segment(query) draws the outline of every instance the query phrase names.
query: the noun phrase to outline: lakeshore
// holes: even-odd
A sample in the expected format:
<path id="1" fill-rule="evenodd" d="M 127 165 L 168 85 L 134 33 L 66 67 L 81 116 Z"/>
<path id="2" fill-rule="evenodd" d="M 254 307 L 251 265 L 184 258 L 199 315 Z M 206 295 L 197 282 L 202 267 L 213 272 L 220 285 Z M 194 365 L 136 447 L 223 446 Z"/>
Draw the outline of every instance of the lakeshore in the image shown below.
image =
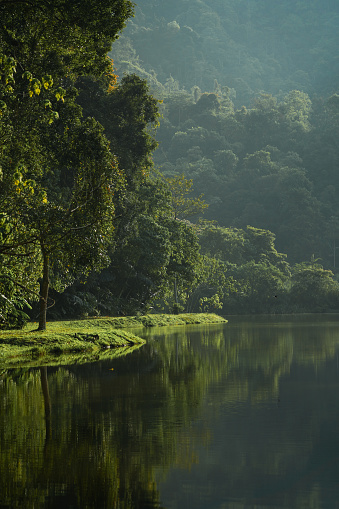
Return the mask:
<path id="1" fill-rule="evenodd" d="M 188 313 L 179 315 L 161 314 L 153 314 L 141 316 L 121 317 L 101 317 L 78 320 L 49 322 L 45 331 L 37 331 L 37 323 L 29 323 L 21 330 L 8 330 L 0 331 L 0 368 L 10 368 L 24 366 L 58 365 L 68 363 L 90 362 L 104 358 L 124 355 L 143 345 L 146 341 L 127 329 L 148 327 L 179 326 L 203 324 L 228 323 L 225 319 L 217 315 L 208 313 L 194 314 Z"/>

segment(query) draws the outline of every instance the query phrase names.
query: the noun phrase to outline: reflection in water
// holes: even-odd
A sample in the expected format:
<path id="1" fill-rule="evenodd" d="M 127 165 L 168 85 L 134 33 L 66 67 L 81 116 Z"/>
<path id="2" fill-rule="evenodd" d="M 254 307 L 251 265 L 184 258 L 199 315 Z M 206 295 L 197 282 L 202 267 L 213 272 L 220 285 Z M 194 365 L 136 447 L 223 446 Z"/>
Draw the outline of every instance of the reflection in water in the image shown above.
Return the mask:
<path id="1" fill-rule="evenodd" d="M 91 364 L 8 371 L 0 377 L 0 508 L 157 508 L 170 509 L 311 508 L 334 508 L 339 498 L 338 476 L 339 472 L 339 372 L 338 363 L 339 329 L 338 316 L 312 316 L 303 317 L 265 317 L 233 319 L 225 326 L 173 328 L 138 332 L 147 338 L 147 344 L 128 356 Z"/>
<path id="2" fill-rule="evenodd" d="M 40 368 L 41 380 L 41 384 L 44 401 L 45 412 L 46 432 L 46 443 L 51 437 L 51 404 L 48 385 L 47 368 L 47 366 L 45 366 Z"/>

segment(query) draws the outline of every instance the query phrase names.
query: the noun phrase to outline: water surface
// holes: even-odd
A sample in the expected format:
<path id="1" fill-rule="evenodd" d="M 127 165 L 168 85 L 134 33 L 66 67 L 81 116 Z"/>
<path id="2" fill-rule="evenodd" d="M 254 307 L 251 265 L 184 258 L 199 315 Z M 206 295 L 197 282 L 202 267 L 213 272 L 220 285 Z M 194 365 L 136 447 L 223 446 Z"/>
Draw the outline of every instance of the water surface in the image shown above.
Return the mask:
<path id="1" fill-rule="evenodd" d="M 0 508 L 104 508 L 193 509 L 339 508 L 339 315 L 305 315 L 278 317 L 230 318 L 228 325 L 166 328 L 137 331 L 147 339 L 147 344 L 126 357 L 91 364 L 19 370 L 0 372 Z"/>

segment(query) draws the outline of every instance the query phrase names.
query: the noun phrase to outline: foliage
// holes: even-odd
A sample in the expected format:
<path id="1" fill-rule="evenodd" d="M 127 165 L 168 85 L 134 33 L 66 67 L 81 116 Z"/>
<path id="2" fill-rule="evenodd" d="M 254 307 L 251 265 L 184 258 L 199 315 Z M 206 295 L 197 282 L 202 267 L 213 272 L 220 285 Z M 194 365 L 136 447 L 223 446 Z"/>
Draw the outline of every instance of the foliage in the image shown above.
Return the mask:
<path id="1" fill-rule="evenodd" d="M 1 185 L 0 192 L 1 200 L 2 242 L 0 254 L 12 275 L 18 271 L 19 277 L 10 280 L 16 287 L 13 298 L 6 301 L 18 304 L 33 293 L 32 279 L 41 278 L 40 299 L 40 328 L 45 329 L 50 281 L 55 288 L 62 288 L 71 282 L 77 274 L 87 272 L 95 266 L 99 268 L 107 263 L 105 251 L 112 229 L 111 217 L 114 212 L 113 193 L 121 184 L 122 179 L 102 128 L 95 119 L 82 119 L 81 109 L 76 102 L 77 91 L 75 85 L 80 76 L 102 76 L 108 85 L 112 84 L 111 62 L 107 58 L 107 51 L 132 12 L 132 4 L 128 1 L 101 0 L 96 7 L 96 16 L 91 16 L 88 2 L 66 4 L 62 1 L 51 2 L 40 0 L 37 9 L 29 2 L 0 2 L 1 21 L 0 39 L 3 52 L 0 57 L 0 89 Z M 31 269 L 25 284 L 20 283 L 20 261 L 22 257 L 28 261 L 24 266 Z M 7 262 L 8 257 L 17 262 Z"/>
<path id="2" fill-rule="evenodd" d="M 332 311 L 336 309 L 339 303 L 338 298 L 339 285 L 331 271 L 324 269 L 313 255 L 310 262 L 304 262 L 291 267 L 288 263 L 285 255 L 278 252 L 275 247 L 275 237 L 270 231 L 249 227 L 246 230 L 220 227 L 214 223 L 201 222 L 200 242 L 203 252 L 209 255 L 209 261 L 213 256 L 222 264 L 224 276 L 224 283 L 229 283 L 224 292 L 222 314 L 257 313 L 319 312 Z"/>
<path id="3" fill-rule="evenodd" d="M 223 301 L 221 305 L 223 314 L 244 312 L 248 313 L 281 312 L 286 299 L 285 294 L 291 275 L 290 268 L 285 255 L 278 252 L 275 247 L 275 236 L 269 231 L 248 226 L 245 230 L 220 227 L 214 223 L 204 222 L 201 225 L 200 241 L 203 252 L 219 261 L 223 269 L 224 278 L 223 282 L 224 288 Z M 219 305 L 218 298 L 215 305 Z"/>
<path id="4" fill-rule="evenodd" d="M 312 110 L 309 97 L 298 91 L 292 91 L 281 101 L 267 94 L 259 97 L 250 110 L 244 108 L 226 113 L 221 109 L 209 115 L 209 126 L 195 109 L 197 104 L 190 105 L 185 122 L 180 125 L 171 124 L 168 116 L 157 137 L 161 142 L 161 150 L 155 151 L 155 162 L 160 165 L 166 178 L 177 178 L 184 173 L 186 179 L 193 179 L 196 195 L 203 193 L 205 201 L 209 206 L 206 215 L 209 220 L 217 220 L 220 225 L 243 229 L 248 225 L 274 232 L 279 251 L 287 254 L 291 263 L 297 263 L 309 258 L 312 252 L 326 261 L 326 266 L 330 268 L 332 252 L 328 245 L 333 245 L 333 233 L 329 229 L 337 215 L 336 180 L 337 148 L 329 131 L 337 125 L 335 109 L 318 103 L 316 115 Z M 323 137 L 324 129 L 329 135 Z M 171 97 L 165 100 L 170 105 Z M 326 231 L 326 241 L 322 238 Z"/>
<path id="5" fill-rule="evenodd" d="M 86 284 L 76 284 L 61 295 L 54 295 L 56 302 L 53 317 L 73 316 L 77 317 L 84 313 L 108 315 L 129 315 L 135 313 L 143 313 L 165 301 L 170 308 L 180 300 L 185 304 L 190 288 L 194 287 L 200 276 L 201 265 L 197 235 L 193 224 L 185 220 L 179 220 L 174 217 L 168 184 L 155 174 L 137 182 L 137 190 L 133 189 L 133 185 L 126 185 L 122 198 L 129 206 L 121 218 L 117 217 L 116 236 L 110 250 L 110 263 L 101 273 L 94 272 L 90 275 Z"/>
<path id="6" fill-rule="evenodd" d="M 203 91 L 214 91 L 226 84 L 233 95 L 238 108 L 247 104 L 262 91 L 282 96 L 293 90 L 304 91 L 311 95 L 328 94 L 338 87 L 336 58 L 338 9 L 335 2 L 322 3 L 318 0 L 311 3 L 307 1 L 273 3 L 268 0 L 258 2 L 241 0 L 237 2 L 226 0 L 222 2 L 213 0 L 165 3 L 154 0 L 140 0 L 137 4 L 135 17 L 125 30 L 119 49 L 114 56 L 119 74 L 139 70 L 162 96 L 182 89 L 191 90 L 194 86 Z"/>
<path id="7" fill-rule="evenodd" d="M 202 194 L 209 205 L 207 217 L 226 227 L 246 228 L 248 224 L 274 232 L 279 251 L 287 253 L 291 264 L 309 259 L 312 252 L 321 257 L 328 268 L 333 268 L 333 242 L 336 234 L 330 226 L 338 215 L 337 177 L 338 149 L 336 141 L 338 126 L 335 89 L 337 85 L 333 74 L 336 43 L 332 23 L 339 15 L 333 3 L 324 8 L 317 2 L 270 6 L 267 2 L 254 3 L 210 2 L 198 3 L 193 0 L 184 8 L 179 2 L 169 6 L 156 2 L 142 2 L 136 7 L 136 17 L 123 34 L 130 53 L 125 55 L 121 44 L 115 57 L 118 70 L 123 58 L 153 78 L 154 90 L 164 101 L 161 111 L 164 116 L 156 137 L 161 144 L 154 157 L 166 177 L 172 179 L 184 174 L 186 179 L 193 179 L 196 195 Z M 331 32 L 326 34 L 327 58 L 319 38 L 325 25 Z M 319 98 L 319 94 L 331 93 L 329 100 Z M 185 51 L 175 51 L 176 46 L 185 47 Z M 291 38 L 282 37 L 287 32 Z M 289 60 L 292 53 L 293 65 Z"/>
<path id="8" fill-rule="evenodd" d="M 78 114 L 73 113 L 72 123 L 60 121 L 57 127 L 52 124 L 46 132 L 41 127 L 39 119 L 33 117 L 36 122 L 35 137 L 35 149 L 38 153 L 36 158 L 31 162 L 22 154 L 16 153 L 17 157 L 24 158 L 25 166 L 19 163 L 14 168 L 10 161 L 12 151 L 17 141 L 17 136 L 6 142 L 2 152 L 3 160 L 7 162 L 3 167 L 4 181 L 9 183 L 4 187 L 5 201 L 11 205 L 5 209 L 8 217 L 8 232 L 1 247 L 2 256 L 25 256 L 37 258 L 40 254 L 43 265 L 42 275 L 43 279 L 40 299 L 46 310 L 48 294 L 49 270 L 53 269 L 54 285 L 67 284 L 76 272 L 83 272 L 89 269 L 93 264 L 100 265 L 105 243 L 104 235 L 109 235 L 110 225 L 108 213 L 113 213 L 112 190 L 117 187 L 119 178 L 116 172 L 114 158 L 110 152 L 101 127 L 92 118 L 81 122 Z M 17 110 L 21 105 L 25 112 L 25 101 L 18 100 L 18 107 L 9 111 L 6 121 L 12 127 L 14 133 L 17 120 Z M 44 160 L 44 172 L 35 167 L 40 153 Z M 68 102 L 72 103 L 72 99 L 64 101 L 69 108 Z M 29 146 L 34 141 L 25 139 Z M 41 328 L 45 326 L 42 316 Z M 37 270 L 41 263 L 36 263 Z"/>
<path id="9" fill-rule="evenodd" d="M 333 274 L 330 270 L 325 270 L 320 266 L 312 264 L 300 264 L 294 267 L 292 281 L 291 294 L 291 298 L 295 308 L 299 311 L 307 310 L 311 309 L 315 311 L 325 311 L 337 309 L 339 302 L 339 283 L 333 279 Z"/>
<path id="10" fill-rule="evenodd" d="M 236 290 L 230 297 L 230 301 L 225 305 L 232 311 L 251 313 L 266 313 L 277 312 L 281 299 L 284 294 L 284 286 L 288 280 L 287 276 L 275 266 L 266 260 L 257 263 L 253 261 L 248 262 L 238 267 L 232 272 L 236 285 Z"/>
<path id="11" fill-rule="evenodd" d="M 196 198 L 191 198 L 187 196 L 192 192 L 193 180 L 187 180 L 184 175 L 171 178 L 166 178 L 165 181 L 169 188 L 172 198 L 171 204 L 174 216 L 174 219 L 188 219 L 204 211 L 208 206 L 202 198 L 203 194 Z"/>
<path id="12" fill-rule="evenodd" d="M 134 9 L 128 0 L 99 0 L 94 16 L 90 14 L 89 3 L 37 0 L 38 9 L 27 0 L 0 1 L 1 28 L 0 83 L 0 308 L 3 326 L 22 325 L 26 319 L 27 304 L 33 301 L 32 317 L 38 313 L 33 300 L 40 300 L 40 329 L 45 327 L 47 307 L 57 301 L 49 316 L 64 317 L 98 314 L 143 313 L 150 309 L 192 310 L 209 309 L 225 312 L 277 312 L 296 309 L 321 310 L 319 302 L 301 298 L 313 276 L 304 274 L 307 284 L 290 274 L 290 267 L 310 258 L 311 253 L 322 259 L 326 271 L 335 267 L 338 235 L 338 98 L 335 92 L 325 100 L 309 95 L 317 89 L 318 67 L 297 57 L 294 71 L 277 69 L 276 31 L 289 31 L 294 46 L 305 16 L 314 27 L 314 12 L 329 23 L 328 16 L 315 1 L 307 12 L 298 5 L 270 7 L 263 16 L 265 2 L 234 5 L 229 2 L 190 2 L 185 11 L 179 1 L 168 5 L 143 1 L 135 7 L 137 16 L 117 42 L 118 36 Z M 333 309 L 335 288 L 324 284 L 324 309 Z M 239 44 L 245 28 L 247 43 L 253 45 L 247 54 Z M 274 27 L 274 31 L 257 32 L 254 22 Z M 203 212 L 216 223 L 195 224 Z M 310 48 L 319 56 L 319 42 L 309 37 Z M 278 11 L 284 28 L 277 27 L 272 13 Z M 255 39 L 266 43 L 266 51 L 260 46 L 252 53 Z M 244 18 L 240 25 L 236 14 L 241 7 Z M 109 51 L 122 78 L 117 78 Z M 287 54 L 284 47 L 278 62 L 283 62 Z M 267 43 L 273 36 L 274 46 L 268 51 Z M 263 86 L 270 77 L 270 90 Z M 314 33 L 321 34 L 320 23 Z"/>

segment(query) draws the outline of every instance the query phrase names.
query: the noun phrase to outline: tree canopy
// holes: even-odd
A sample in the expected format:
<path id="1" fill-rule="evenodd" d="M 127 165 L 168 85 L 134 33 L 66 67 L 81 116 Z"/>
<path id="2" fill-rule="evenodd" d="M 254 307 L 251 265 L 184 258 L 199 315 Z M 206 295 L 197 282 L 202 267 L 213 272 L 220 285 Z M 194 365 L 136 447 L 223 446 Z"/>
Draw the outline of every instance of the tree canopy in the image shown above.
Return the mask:
<path id="1" fill-rule="evenodd" d="M 36 291 L 31 276 L 29 285 L 22 284 L 14 273 L 18 274 L 29 265 L 36 281 L 41 278 L 40 300 L 41 304 L 39 327 L 45 328 L 49 284 L 51 274 L 56 286 L 69 283 L 76 274 L 105 264 L 104 248 L 111 233 L 114 210 L 113 197 L 122 180 L 117 164 L 101 125 L 94 118 L 82 118 L 82 109 L 77 103 L 77 82 L 80 76 L 87 75 L 108 80 L 112 79 L 111 67 L 107 52 L 133 10 L 130 2 L 103 1 L 96 4 L 95 15 L 90 14 L 88 2 L 50 2 L 46 0 L 33 5 L 31 2 L 0 2 L 1 23 L 0 38 L 2 53 L 0 59 L 0 83 L 1 189 L 2 242 L 0 249 L 4 271 L 3 285 L 13 288 L 10 296 L 3 295 L 2 299 L 9 305 L 16 289 L 19 294 Z M 26 263 L 20 264 L 22 257 Z"/>
<path id="2" fill-rule="evenodd" d="M 52 317 L 78 316 L 84 313 L 129 314 L 155 309 L 177 310 L 219 309 L 222 313 L 333 309 L 337 305 L 338 185 L 338 97 L 335 80 L 329 97 L 314 97 L 322 60 L 318 38 L 308 37 L 309 51 L 318 58 L 301 62 L 299 50 L 292 70 L 286 73 L 287 47 L 280 54 L 281 69 L 274 64 L 278 56 L 277 47 L 268 49 L 268 41 L 278 42 L 272 32 L 277 29 L 274 15 L 279 11 L 285 32 L 292 35 L 287 46 L 295 48 L 305 15 L 311 24 L 310 14 L 301 8 L 304 4 L 270 7 L 267 2 L 185 2 L 185 13 L 181 2 L 139 2 L 137 7 L 127 0 L 74 1 L 54 0 L 0 0 L 0 310 L 3 327 L 18 326 L 39 313 L 39 329 L 46 327 L 46 309 L 55 301 Z M 314 13 L 327 25 L 332 43 L 334 35 L 328 22 L 337 15 L 331 5 L 322 12 L 318 1 L 309 6 L 316 35 L 322 33 L 321 24 L 315 23 Z M 301 295 L 317 285 L 325 305 Z M 307 262 L 318 257 L 322 267 L 309 269 Z M 238 44 L 246 31 L 248 54 Z M 272 27 L 260 37 L 255 26 Z M 237 14 L 241 7 L 244 18 L 240 26 Z M 253 54 L 255 40 L 262 42 Z M 34 301 L 40 301 L 40 312 Z"/>

